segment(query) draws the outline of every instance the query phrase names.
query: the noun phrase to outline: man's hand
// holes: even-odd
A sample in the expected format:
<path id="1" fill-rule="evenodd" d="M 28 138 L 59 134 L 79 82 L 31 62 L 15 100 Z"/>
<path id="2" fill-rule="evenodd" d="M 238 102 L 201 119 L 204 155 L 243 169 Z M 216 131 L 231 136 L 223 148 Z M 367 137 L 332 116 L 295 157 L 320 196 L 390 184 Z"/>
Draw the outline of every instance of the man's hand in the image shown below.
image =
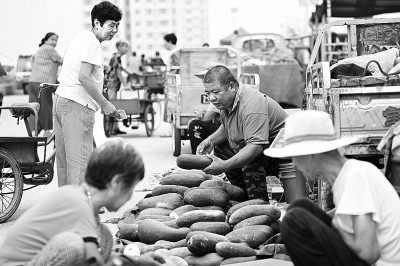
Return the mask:
<path id="1" fill-rule="evenodd" d="M 136 257 L 135 264 L 133 265 L 138 266 L 156 266 L 161 265 L 165 263 L 165 259 L 160 255 L 153 252 L 148 252 L 140 256 Z"/>
<path id="2" fill-rule="evenodd" d="M 196 119 L 197 119 L 201 120 L 205 112 L 205 110 L 203 109 L 201 110 L 195 111 Z"/>
<path id="3" fill-rule="evenodd" d="M 227 170 L 223 160 L 213 155 L 209 154 L 207 154 L 207 157 L 213 160 L 213 161 L 209 166 L 202 170 L 207 174 L 216 175 L 218 175 L 223 173 Z"/>
<path id="4" fill-rule="evenodd" d="M 196 154 L 208 154 L 213 150 L 214 146 L 214 145 L 210 140 L 206 139 L 199 144 L 196 150 Z"/>
<path id="5" fill-rule="evenodd" d="M 114 117 L 116 116 L 118 117 L 119 115 L 116 108 L 111 102 L 107 101 L 101 105 L 101 108 L 104 114 L 110 116 Z"/>

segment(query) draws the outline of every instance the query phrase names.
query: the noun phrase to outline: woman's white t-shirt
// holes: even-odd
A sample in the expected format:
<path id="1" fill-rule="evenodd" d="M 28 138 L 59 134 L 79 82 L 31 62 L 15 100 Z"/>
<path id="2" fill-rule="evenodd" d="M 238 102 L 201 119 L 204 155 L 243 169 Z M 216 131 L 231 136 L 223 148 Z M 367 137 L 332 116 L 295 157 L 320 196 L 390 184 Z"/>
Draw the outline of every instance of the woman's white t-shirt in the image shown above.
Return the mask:
<path id="1" fill-rule="evenodd" d="M 350 159 L 343 166 L 332 188 L 336 210 L 334 218 L 334 223 L 342 230 L 351 234 L 354 233 L 351 215 L 363 215 L 368 213 L 372 213 L 372 218 L 377 227 L 377 236 L 381 255 L 376 264 L 378 266 L 391 266 L 400 265 L 400 199 L 396 191 L 380 170 L 370 163 L 367 162 Z"/>
<path id="2" fill-rule="evenodd" d="M 100 106 L 86 91 L 78 79 L 81 63 L 86 62 L 94 65 L 94 69 L 92 73 L 92 77 L 96 83 L 99 93 L 102 93 L 104 75 L 103 68 L 103 56 L 101 44 L 92 31 L 83 31 L 76 36 L 68 48 L 66 52 L 61 70 L 58 79 L 60 84 L 56 92 L 57 95 L 72 100 L 95 111 L 99 110 Z"/>

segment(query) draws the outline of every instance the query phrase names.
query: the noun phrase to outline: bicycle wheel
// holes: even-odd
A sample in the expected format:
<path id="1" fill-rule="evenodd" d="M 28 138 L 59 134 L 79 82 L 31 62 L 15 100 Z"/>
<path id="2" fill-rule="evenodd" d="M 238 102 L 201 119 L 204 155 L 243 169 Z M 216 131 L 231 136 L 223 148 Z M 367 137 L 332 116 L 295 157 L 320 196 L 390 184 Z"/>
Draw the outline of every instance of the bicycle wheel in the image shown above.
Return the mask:
<path id="1" fill-rule="evenodd" d="M 22 197 L 23 189 L 23 177 L 19 166 L 17 162 L 10 152 L 4 149 L 0 148 L 0 170 L 1 168 L 0 177 L 0 199 L 1 203 L 0 212 L 0 223 L 2 223 L 9 219 L 16 211 L 20 203 Z"/>
<path id="2" fill-rule="evenodd" d="M 154 110 L 152 105 L 151 104 L 147 104 L 145 107 L 144 114 L 144 120 L 146 131 L 147 136 L 150 137 L 153 135 L 154 129 Z"/>
<path id="3" fill-rule="evenodd" d="M 114 128 L 114 118 L 107 115 L 103 115 L 103 124 L 104 132 L 106 136 L 106 137 L 110 137 L 112 135 Z"/>

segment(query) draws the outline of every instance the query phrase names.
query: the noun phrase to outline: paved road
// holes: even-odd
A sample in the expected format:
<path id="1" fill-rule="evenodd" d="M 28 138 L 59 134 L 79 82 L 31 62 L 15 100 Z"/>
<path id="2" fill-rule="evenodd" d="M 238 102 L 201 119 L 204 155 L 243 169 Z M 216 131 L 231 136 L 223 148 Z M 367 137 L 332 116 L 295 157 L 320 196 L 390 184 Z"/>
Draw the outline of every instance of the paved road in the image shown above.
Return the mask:
<path id="1" fill-rule="evenodd" d="M 135 146 L 141 153 L 145 162 L 146 172 L 145 179 L 139 184 L 130 201 L 126 204 L 116 213 L 106 213 L 101 215 L 102 221 L 112 218 L 120 217 L 125 211 L 132 207 L 143 197 L 149 192 L 141 192 L 153 184 L 151 182 L 153 174 L 162 173 L 173 167 L 176 167 L 176 158 L 172 156 L 172 141 L 171 137 L 162 137 L 169 133 L 169 124 L 162 122 L 155 132 L 153 137 L 147 138 L 143 124 L 137 130 L 128 129 L 128 134 L 119 136 Z M 34 205 L 45 199 L 48 194 L 57 188 L 57 177 L 56 175 L 50 185 L 40 186 L 30 190 L 24 191 L 22 199 L 18 209 L 14 215 L 6 222 L 0 225 L 0 244 L 2 243 L 9 227 L 26 211 Z M 9 111 L 2 111 L 0 119 L 0 136 L 26 136 L 26 132 L 23 123 L 16 125 L 16 120 L 10 116 Z M 96 115 L 95 132 L 94 134 L 97 145 L 101 145 L 106 139 L 102 127 L 102 115 L 98 112 Z M 25 95 L 14 95 L 12 96 L 5 96 L 3 106 L 18 102 L 27 102 L 29 98 Z M 190 153 L 190 146 L 188 141 L 183 142 L 182 153 Z M 116 225 L 110 225 L 110 228 L 114 234 L 116 230 Z"/>

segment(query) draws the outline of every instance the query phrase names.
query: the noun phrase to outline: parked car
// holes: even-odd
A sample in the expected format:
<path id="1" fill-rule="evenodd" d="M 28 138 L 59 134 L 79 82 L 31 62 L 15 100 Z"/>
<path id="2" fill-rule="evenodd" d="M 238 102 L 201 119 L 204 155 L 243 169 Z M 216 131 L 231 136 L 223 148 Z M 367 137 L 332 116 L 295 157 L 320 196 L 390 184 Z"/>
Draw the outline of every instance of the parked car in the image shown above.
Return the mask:
<path id="1" fill-rule="evenodd" d="M 15 71 L 16 85 L 18 90 L 22 89 L 25 94 L 28 94 L 28 89 L 29 79 L 32 69 L 32 55 L 19 55 L 18 57 L 16 66 Z"/>

